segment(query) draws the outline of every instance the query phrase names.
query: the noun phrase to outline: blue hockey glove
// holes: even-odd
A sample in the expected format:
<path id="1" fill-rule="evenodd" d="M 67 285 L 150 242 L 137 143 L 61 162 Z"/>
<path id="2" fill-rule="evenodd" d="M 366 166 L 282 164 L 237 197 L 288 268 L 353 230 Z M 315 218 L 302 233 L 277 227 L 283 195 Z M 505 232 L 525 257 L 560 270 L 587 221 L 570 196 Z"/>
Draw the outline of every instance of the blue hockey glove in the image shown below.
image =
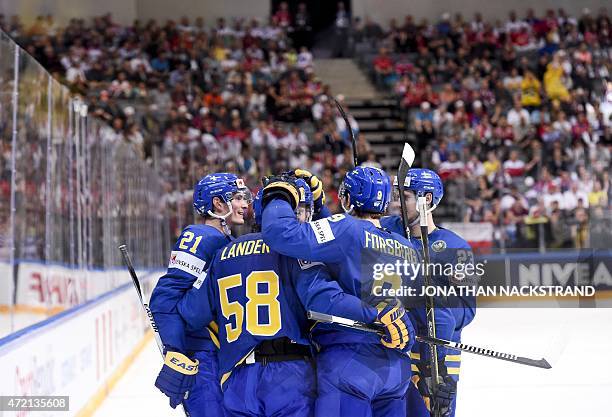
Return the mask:
<path id="1" fill-rule="evenodd" d="M 155 382 L 155 386 L 163 392 L 170 400 L 170 406 L 174 408 L 187 398 L 189 392 L 194 384 L 198 370 L 199 360 L 193 361 L 181 353 L 173 351 L 167 351 L 164 360 L 164 364 Z"/>
<path id="2" fill-rule="evenodd" d="M 415 337 L 415 331 L 406 311 L 399 300 L 395 299 L 389 302 L 382 303 L 382 308 L 379 309 L 378 319 L 384 326 L 385 334 L 381 339 L 381 343 L 388 348 L 397 349 L 404 353 L 408 353 L 414 343 Z"/>
<path id="3" fill-rule="evenodd" d="M 292 206 L 292 210 L 296 210 L 300 201 L 300 192 L 298 187 L 295 183 L 296 177 L 284 174 L 281 175 L 266 177 L 262 180 L 264 185 L 262 197 L 262 204 L 264 208 L 267 204 L 267 203 L 274 199 L 281 199 L 288 202 Z"/>
<path id="4" fill-rule="evenodd" d="M 419 372 L 412 375 L 412 380 L 422 397 L 428 410 L 431 410 L 432 404 L 435 409 L 440 410 L 440 415 L 444 417 L 450 416 L 452 410 L 451 406 L 457 392 L 457 383 L 447 372 L 446 366 L 442 363 L 439 363 L 439 371 L 442 382 L 438 384 L 435 398 L 431 401 L 431 387 L 432 379 L 429 364 L 418 363 L 417 365 Z"/>

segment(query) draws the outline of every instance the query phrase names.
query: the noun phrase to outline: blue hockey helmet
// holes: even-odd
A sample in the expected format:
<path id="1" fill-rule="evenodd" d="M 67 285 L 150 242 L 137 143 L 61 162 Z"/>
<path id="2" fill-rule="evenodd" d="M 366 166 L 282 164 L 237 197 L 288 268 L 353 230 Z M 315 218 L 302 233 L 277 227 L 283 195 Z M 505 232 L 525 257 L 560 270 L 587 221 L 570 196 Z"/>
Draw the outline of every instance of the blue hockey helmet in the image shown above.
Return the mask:
<path id="1" fill-rule="evenodd" d="M 386 210 L 391 198 L 391 184 L 389 176 L 379 168 L 365 166 L 359 166 L 347 173 L 340 188 L 340 197 L 349 196 L 351 206 L 347 208 L 343 204 L 343 209 L 347 212 L 351 212 L 354 207 L 362 212 L 379 213 L 384 213 Z"/>
<path id="2" fill-rule="evenodd" d="M 305 206 L 306 212 L 306 221 L 311 221 L 314 205 L 314 201 L 312 193 L 308 184 L 304 179 L 299 178 L 294 182 L 300 190 L 300 202 L 299 206 Z M 257 193 L 253 201 L 254 220 L 257 225 L 262 225 L 262 220 L 263 206 L 262 202 L 263 196 L 263 187 Z M 299 209 L 301 207 L 296 208 L 296 214 Z"/>
<path id="3" fill-rule="evenodd" d="M 245 185 L 243 180 L 234 174 L 228 173 L 213 173 L 205 176 L 195 185 L 193 196 L 193 205 L 196 211 L 202 216 L 209 215 L 216 218 L 225 219 L 232 213 L 231 201 L 238 193 L 250 203 L 252 199 L 251 193 Z M 229 206 L 229 212 L 225 215 L 219 215 L 214 213 L 213 200 L 214 197 L 218 197 Z"/>
<path id="4" fill-rule="evenodd" d="M 432 193 L 432 209 L 436 207 L 440 202 L 444 194 L 444 190 L 442 181 L 438 174 L 431 169 L 413 168 L 408 171 L 405 182 L 405 189 L 413 191 L 419 197 L 423 197 L 428 193 Z M 397 185 L 397 178 L 396 181 L 394 185 Z"/>

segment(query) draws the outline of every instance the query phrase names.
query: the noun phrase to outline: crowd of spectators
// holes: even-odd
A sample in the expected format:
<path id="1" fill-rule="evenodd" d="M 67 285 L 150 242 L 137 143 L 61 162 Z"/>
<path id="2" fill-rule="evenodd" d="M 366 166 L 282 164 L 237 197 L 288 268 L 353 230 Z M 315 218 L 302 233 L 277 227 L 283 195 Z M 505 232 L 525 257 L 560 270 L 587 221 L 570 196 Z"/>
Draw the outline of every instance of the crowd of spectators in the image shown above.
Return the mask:
<path id="1" fill-rule="evenodd" d="M 351 160 L 346 125 L 329 99 L 331 91 L 314 75 L 312 54 L 307 47 L 309 29 L 305 27 L 304 4 L 293 17 L 284 2 L 268 21 L 218 18 L 213 27 L 206 27 L 202 18 L 181 18 L 178 22 L 136 21 L 131 25 L 123 26 L 113 21 L 111 15 L 96 17 L 89 21 L 73 18 L 66 27 L 58 26 L 51 16 L 42 16 L 26 28 L 16 16 L 7 21 L 0 15 L 0 27 L 56 77 L 87 100 L 89 113 L 107 121 L 110 128 L 102 135 L 109 140 L 132 142 L 166 179 L 170 206 L 178 210 L 176 226 L 192 220 L 191 191 L 194 183 L 204 174 L 215 171 L 234 171 L 245 177 L 251 187 L 257 188 L 261 176 L 301 166 L 319 173 L 326 179 L 332 206 L 337 204 L 336 188 Z M 359 147 L 367 147 L 367 143 L 362 139 Z"/>
<path id="2" fill-rule="evenodd" d="M 392 20 L 387 30 L 369 20 L 354 19 L 350 34 L 352 45 L 381 49 L 371 62 L 375 83 L 396 96 L 419 146 L 447 183 L 447 201 L 462 202 L 468 208 L 459 214 L 466 221 L 488 221 L 496 225 L 496 238 L 507 246 L 530 246 L 546 240 L 549 247 L 590 246 L 587 226 L 609 217 L 610 189 L 612 86 L 609 82 L 611 33 L 610 20 L 603 10 L 596 16 L 587 11 L 577 20 L 559 9 L 539 18 L 530 10 L 522 20 L 512 12 L 507 22 L 487 23 L 477 13 L 471 22 L 444 14 L 436 24 L 407 17 L 401 25 Z M 109 14 L 86 21 L 73 18 L 67 26 L 56 25 L 52 16 L 42 16 L 26 28 L 17 17 L 0 18 L 0 27 L 75 93 L 85 97 L 91 114 L 106 120 L 110 126 L 102 136 L 108 140 L 132 142 L 165 178 L 170 207 L 174 207 L 177 227 L 189 221 L 192 185 L 205 173 L 222 169 L 240 173 L 256 189 L 261 176 L 300 166 L 322 175 L 333 210 L 337 210 L 337 185 L 352 162 L 347 127 L 329 100 L 330 89 L 316 77 L 308 41 L 307 10 L 302 5 L 294 17 L 283 2 L 266 22 L 255 19 L 227 21 L 222 17 L 210 28 L 201 18 L 117 24 Z M 360 135 L 359 152 L 371 164 L 378 164 L 365 139 Z"/>
<path id="3" fill-rule="evenodd" d="M 469 22 L 460 15 L 443 14 L 438 22 L 416 21 L 407 15 L 402 23 L 392 20 L 386 30 L 368 19 L 356 26 L 357 51 L 364 55 L 372 48 L 378 48 L 369 61 L 372 78 L 377 85 L 395 95 L 408 123 L 412 126 L 421 149 L 426 149 L 432 165 L 446 181 L 449 190 L 466 209 L 462 214 L 466 222 L 489 221 L 498 227 L 497 238 L 509 246 L 588 247 L 597 243 L 609 246 L 611 240 L 597 242 L 597 232 L 586 233 L 589 224 L 598 230 L 610 226 L 610 173 L 612 146 L 612 81 L 612 25 L 605 8 L 595 14 L 586 9 L 579 18 L 568 16 L 563 9 L 546 11 L 545 16 L 537 16 L 530 8 L 522 19 L 511 11 L 506 21 L 485 22 L 479 12 Z"/>

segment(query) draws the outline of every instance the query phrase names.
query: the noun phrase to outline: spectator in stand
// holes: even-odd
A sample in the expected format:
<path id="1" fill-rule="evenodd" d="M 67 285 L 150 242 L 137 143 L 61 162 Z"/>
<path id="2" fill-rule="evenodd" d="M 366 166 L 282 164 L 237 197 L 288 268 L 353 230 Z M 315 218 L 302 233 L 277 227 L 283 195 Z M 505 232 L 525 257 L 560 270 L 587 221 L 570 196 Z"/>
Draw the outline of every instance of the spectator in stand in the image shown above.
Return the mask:
<path id="1" fill-rule="evenodd" d="M 525 163 L 519 158 L 519 154 L 517 150 L 510 151 L 510 155 L 509 159 L 504 162 L 503 165 L 504 172 L 512 178 L 516 178 L 523 177 L 524 173 L 526 169 Z"/>
<path id="2" fill-rule="evenodd" d="M 465 165 L 459 158 L 457 152 L 450 152 L 447 160 L 440 163 L 437 171 L 440 176 L 443 180 L 455 180 L 459 178 L 463 175 L 465 169 Z"/>
<path id="3" fill-rule="evenodd" d="M 274 20 L 276 24 L 282 28 L 288 28 L 292 23 L 291 19 L 291 15 L 289 11 L 288 2 L 284 1 L 279 4 L 279 8 L 274 15 L 272 19 Z"/>
<path id="4" fill-rule="evenodd" d="M 571 234 L 574 241 L 574 248 L 582 249 L 590 247 L 589 224 L 589 218 L 588 213 L 584 207 L 580 207 L 575 210 L 574 224 L 571 230 Z"/>
<path id="5" fill-rule="evenodd" d="M 606 206 L 608 202 L 608 191 L 609 183 L 606 184 L 605 189 L 602 185 L 601 181 L 597 178 L 593 183 L 593 187 L 592 191 L 588 195 L 588 202 L 590 207 Z"/>
<path id="6" fill-rule="evenodd" d="M 337 58 L 346 57 L 348 53 L 348 33 L 351 20 L 348 12 L 343 1 L 339 1 L 337 4 L 337 9 L 334 24 L 335 34 L 334 47 L 332 55 Z"/>
<path id="7" fill-rule="evenodd" d="M 373 62 L 376 80 L 377 85 L 382 88 L 386 89 L 390 87 L 396 80 L 396 76 L 394 72 L 394 65 L 392 60 L 388 53 L 387 48 L 382 47 L 379 51 L 379 55 L 375 58 Z"/>
<path id="8" fill-rule="evenodd" d="M 537 110 L 541 106 L 542 102 L 541 93 L 541 84 L 532 71 L 526 71 L 523 79 L 520 86 L 521 92 L 521 102 L 522 106 L 526 108 L 530 112 Z"/>
<path id="9" fill-rule="evenodd" d="M 564 82 L 565 76 L 561 60 L 562 55 L 562 51 L 561 51 L 553 55 L 553 60 L 547 66 L 544 75 L 544 84 L 547 95 L 552 100 L 559 100 L 563 102 L 566 102 L 570 100 L 570 94 Z"/>

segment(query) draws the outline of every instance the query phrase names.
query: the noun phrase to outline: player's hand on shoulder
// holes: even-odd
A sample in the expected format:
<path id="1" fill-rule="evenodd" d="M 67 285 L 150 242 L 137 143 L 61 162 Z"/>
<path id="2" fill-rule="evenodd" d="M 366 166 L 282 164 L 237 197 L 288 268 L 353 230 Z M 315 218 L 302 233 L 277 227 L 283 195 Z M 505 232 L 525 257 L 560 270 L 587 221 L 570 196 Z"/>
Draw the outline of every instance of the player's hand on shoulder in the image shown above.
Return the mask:
<path id="1" fill-rule="evenodd" d="M 437 387 L 436 395 L 432 402 L 431 396 L 432 388 L 431 390 L 432 379 L 429 364 L 420 362 L 416 364 L 419 371 L 413 375 L 412 380 L 422 397 L 427 407 L 427 409 L 431 411 L 432 406 L 436 409 L 440 411 L 440 416 L 445 417 L 451 415 L 453 398 L 455 398 L 457 391 L 457 383 L 447 372 L 446 366 L 441 361 L 439 364 L 439 371 L 441 379 L 441 383 Z"/>
<path id="2" fill-rule="evenodd" d="M 193 386 L 198 372 L 199 361 L 191 359 L 185 355 L 177 351 L 167 350 L 164 357 L 164 364 L 155 382 L 155 386 L 163 392 L 170 400 L 170 405 L 173 409 L 184 400 Z"/>
<path id="3" fill-rule="evenodd" d="M 381 339 L 381 343 L 388 348 L 397 349 L 404 353 L 408 353 L 414 343 L 415 337 L 415 331 L 407 313 L 401 302 L 397 299 L 393 299 L 379 304 L 379 310 L 378 319 L 384 326 L 385 335 Z"/>
<path id="4" fill-rule="evenodd" d="M 325 203 L 325 194 L 323 188 L 323 183 L 317 176 L 312 174 L 310 171 L 302 169 L 295 169 L 290 173 L 299 178 L 303 178 L 308 184 L 310 188 L 313 195 L 314 203 L 314 208 L 316 214 Z"/>
<path id="5" fill-rule="evenodd" d="M 287 174 L 282 174 L 281 175 L 267 176 L 263 180 L 264 189 L 263 187 L 262 201 L 264 208 L 272 199 L 280 199 L 288 202 L 294 210 L 298 207 L 300 200 L 300 192 L 298 187 L 295 182 L 297 177 Z"/>

